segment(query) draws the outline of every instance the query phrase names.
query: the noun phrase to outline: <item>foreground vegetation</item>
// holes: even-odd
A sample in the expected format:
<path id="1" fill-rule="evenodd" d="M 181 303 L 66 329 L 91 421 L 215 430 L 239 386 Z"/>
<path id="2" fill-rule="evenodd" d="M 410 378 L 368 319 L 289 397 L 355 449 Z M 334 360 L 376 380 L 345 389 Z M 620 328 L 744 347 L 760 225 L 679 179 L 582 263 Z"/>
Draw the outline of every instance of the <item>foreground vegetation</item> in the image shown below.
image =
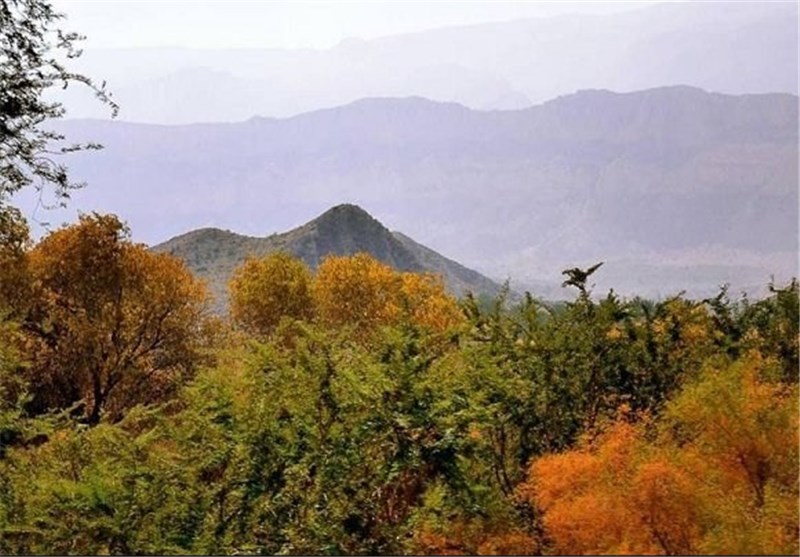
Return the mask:
<path id="1" fill-rule="evenodd" d="M 374 553 L 734 553 L 798 553 L 798 284 L 794 281 L 760 301 L 731 301 L 724 291 L 712 300 L 623 300 L 611 293 L 599 300 L 587 290 L 587 272 L 573 269 L 566 284 L 579 290 L 576 301 L 554 306 L 527 297 L 520 303 L 452 299 L 435 277 L 398 273 L 364 255 L 326 259 L 314 274 L 297 261 L 280 254 L 246 263 L 231 280 L 231 320 L 212 316 L 205 287 L 178 261 L 131 243 L 125 226 L 112 216 L 91 215 L 32 246 L 25 222 L 9 203 L 14 193 L 35 188 L 62 203 L 76 185 L 55 156 L 100 145 L 71 143 L 42 125 L 65 114 L 62 106 L 42 96 L 50 87 L 82 84 L 116 112 L 104 87 L 63 65 L 79 55 L 78 35 L 58 29 L 59 15 L 46 0 L 0 0 L 0 112 L 0 554 Z"/>
<path id="2" fill-rule="evenodd" d="M 714 300 L 694 301 L 679 296 L 661 301 L 591 296 L 584 273 L 573 272 L 567 282 L 579 290 L 575 301 L 554 305 L 527 297 L 519 303 L 452 299 L 435 277 L 398 273 L 365 255 L 327 258 L 315 273 L 285 254 L 247 261 L 232 280 L 230 321 L 211 316 L 204 288 L 178 261 L 131 243 L 116 217 L 92 215 L 31 245 L 24 223 L 10 212 L 3 217 L 0 265 L 0 553 L 94 554 L 99 553 L 437 553 L 657 553 L 798 553 L 798 284 L 773 289 L 768 299 L 731 301 L 724 290 Z"/>

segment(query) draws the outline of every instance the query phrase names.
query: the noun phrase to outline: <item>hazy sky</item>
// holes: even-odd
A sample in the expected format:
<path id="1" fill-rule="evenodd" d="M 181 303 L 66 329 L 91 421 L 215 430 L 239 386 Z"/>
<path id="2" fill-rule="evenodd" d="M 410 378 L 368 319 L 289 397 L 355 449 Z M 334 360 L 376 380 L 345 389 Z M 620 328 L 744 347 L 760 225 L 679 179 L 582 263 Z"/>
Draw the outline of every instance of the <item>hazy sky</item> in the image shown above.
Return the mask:
<path id="1" fill-rule="evenodd" d="M 623 2 L 579 1 L 455 1 L 443 0 L 427 1 L 409 0 L 344 2 L 332 1 L 234 1 L 146 0 L 55 0 L 55 5 L 68 16 L 67 28 L 78 31 L 89 37 L 84 47 L 151 47 L 178 46 L 202 48 L 231 48 L 240 47 L 329 48 L 343 39 L 352 37 L 364 39 L 454 25 L 460 25 L 580 12 L 605 13 L 636 9 L 655 2 L 640 0 Z"/>

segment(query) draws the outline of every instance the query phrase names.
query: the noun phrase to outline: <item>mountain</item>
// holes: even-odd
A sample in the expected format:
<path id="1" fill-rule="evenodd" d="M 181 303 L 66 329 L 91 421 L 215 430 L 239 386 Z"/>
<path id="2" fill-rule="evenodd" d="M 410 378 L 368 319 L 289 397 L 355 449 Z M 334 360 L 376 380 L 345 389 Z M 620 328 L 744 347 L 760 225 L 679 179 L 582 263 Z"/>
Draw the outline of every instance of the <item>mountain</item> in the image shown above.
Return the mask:
<path id="1" fill-rule="evenodd" d="M 208 282 L 219 308 L 224 308 L 227 284 L 234 270 L 250 255 L 260 256 L 277 251 L 290 253 L 301 259 L 313 270 L 327 255 L 351 255 L 364 252 L 400 271 L 435 273 L 442 277 L 451 292 L 460 296 L 470 291 L 476 294 L 496 294 L 500 289 L 499 285 L 483 276 L 449 259 L 397 232 L 391 232 L 359 206 L 341 203 L 306 224 L 285 233 L 262 238 L 250 237 L 212 228 L 196 230 L 179 236 L 153 247 L 153 251 L 169 253 L 183 259 L 191 271 Z"/>
<path id="2" fill-rule="evenodd" d="M 189 49 L 183 48 L 87 49 L 73 66 L 98 80 L 105 80 L 121 106 L 121 117 L 131 122 L 178 123 L 244 120 L 256 115 L 282 117 L 343 104 L 365 97 L 420 96 L 439 101 L 459 103 L 478 110 L 522 108 L 583 89 L 594 88 L 626 92 L 674 84 L 684 84 L 731 94 L 782 92 L 797 93 L 798 73 L 797 2 L 669 2 L 605 14 L 579 13 L 437 29 L 368 40 L 348 39 L 329 49 Z M 70 117 L 107 117 L 108 112 L 87 93 L 72 87 L 58 95 L 65 95 Z"/>
<path id="3" fill-rule="evenodd" d="M 559 284 L 561 269 L 607 261 L 597 276 L 599 287 L 614 286 L 618 291 L 658 295 L 684 289 L 704 295 L 726 281 L 735 290 L 765 285 L 773 273 L 780 281 L 797 273 L 798 233 L 798 98 L 787 94 L 723 95 L 682 85 L 625 93 L 586 89 L 524 110 L 479 112 L 454 103 L 439 103 L 420 98 L 371 99 L 283 119 L 256 118 L 239 123 L 168 126 L 99 121 L 65 121 L 53 125 L 74 141 L 95 140 L 107 146 L 104 150 L 64 157 L 75 178 L 86 180 L 90 187 L 74 192 L 71 206 L 117 213 L 131 224 L 135 239 L 153 244 L 186 230 L 207 227 L 235 229 L 251 236 L 264 236 L 309 220 L 331 206 L 344 201 L 360 205 L 395 230 L 414 230 L 415 239 L 494 279 L 512 278 L 517 288 L 543 281 Z M 42 217 L 74 219 L 71 212 L 52 212 Z"/>

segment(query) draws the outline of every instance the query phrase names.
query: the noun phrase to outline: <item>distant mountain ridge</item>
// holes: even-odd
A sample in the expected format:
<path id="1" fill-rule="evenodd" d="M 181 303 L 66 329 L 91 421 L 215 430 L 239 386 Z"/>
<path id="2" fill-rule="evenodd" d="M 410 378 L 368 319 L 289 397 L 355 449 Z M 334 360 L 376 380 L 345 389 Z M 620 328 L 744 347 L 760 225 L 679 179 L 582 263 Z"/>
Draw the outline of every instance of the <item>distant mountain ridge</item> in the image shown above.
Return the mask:
<path id="1" fill-rule="evenodd" d="M 194 274 L 208 282 L 218 309 L 223 309 L 226 304 L 228 282 L 233 272 L 249 256 L 260 256 L 279 251 L 290 253 L 303 261 L 312 269 L 316 269 L 325 257 L 332 255 L 352 255 L 363 252 L 400 271 L 437 274 L 442 277 L 448 289 L 455 295 L 462 295 L 469 291 L 478 294 L 496 294 L 500 289 L 499 285 L 487 278 L 415 242 L 405 235 L 390 231 L 360 207 L 350 204 L 341 204 L 330 209 L 308 223 L 282 234 L 275 234 L 264 238 L 250 237 L 212 228 L 194 230 L 153 247 L 153 251 L 169 253 L 183 260 Z"/>
<path id="2" fill-rule="evenodd" d="M 78 71 L 107 80 L 125 120 L 167 124 L 244 120 L 254 115 L 283 117 L 344 104 L 365 97 L 423 96 L 440 102 L 452 101 L 480 110 L 521 108 L 590 87 L 621 91 L 631 91 L 682 83 L 729 94 L 780 92 L 797 93 L 798 61 L 797 2 L 665 2 L 609 14 L 570 14 L 443 28 L 366 40 L 346 40 L 331 49 L 190 49 L 184 48 L 88 49 L 75 63 Z M 71 117 L 107 116 L 107 110 L 79 88 L 70 88 L 64 93 Z"/>
<path id="3" fill-rule="evenodd" d="M 242 123 L 165 126 L 97 121 L 65 121 L 53 126 L 74 141 L 96 141 L 106 145 L 103 151 L 71 156 L 67 162 L 75 178 L 88 181 L 90 187 L 73 193 L 74 206 L 118 213 L 130 223 L 136 240 L 155 243 L 185 230 L 206 227 L 234 229 L 255 237 L 287 229 L 344 200 L 360 205 L 394 230 L 413 231 L 415 239 L 490 277 L 511 277 L 518 290 L 545 281 L 559 285 L 561 269 L 607 261 L 597 277 L 601 288 L 614 287 L 618 292 L 665 296 L 683 289 L 706 296 L 724 282 L 737 290 L 766 284 L 773 273 L 780 282 L 798 272 L 798 98 L 788 94 L 726 95 L 684 86 L 673 86 L 627 93 L 590 89 L 518 111 L 476 111 L 454 103 L 440 103 L 420 98 L 369 99 L 284 119 L 254 118 Z"/>

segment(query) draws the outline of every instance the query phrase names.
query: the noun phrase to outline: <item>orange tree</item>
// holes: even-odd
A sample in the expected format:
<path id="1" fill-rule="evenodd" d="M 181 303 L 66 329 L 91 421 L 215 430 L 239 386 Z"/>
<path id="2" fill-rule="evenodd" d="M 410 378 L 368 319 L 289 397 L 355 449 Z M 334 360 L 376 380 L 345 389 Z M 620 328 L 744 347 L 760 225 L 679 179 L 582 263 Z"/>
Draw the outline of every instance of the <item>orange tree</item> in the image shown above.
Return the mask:
<path id="1" fill-rule="evenodd" d="M 554 553 L 725 554 L 797 554 L 798 513 L 797 442 L 798 425 L 797 386 L 774 381 L 780 374 L 778 366 L 754 353 L 731 365 L 709 367 L 668 403 L 663 414 L 654 422 L 631 423 L 622 418 L 593 439 L 588 438 L 575 450 L 543 456 L 532 463 L 528 480 L 520 485 L 517 495 L 535 504 L 543 513 L 542 521 Z"/>
<path id="2" fill-rule="evenodd" d="M 431 332 L 443 332 L 452 329 L 464 321 L 464 316 L 453 298 L 446 292 L 444 282 L 440 276 L 427 273 L 423 274 L 406 272 L 400 275 L 400 305 L 406 318 L 417 325 Z"/>
<path id="3" fill-rule="evenodd" d="M 372 332 L 375 328 L 392 322 L 400 314 L 396 294 L 400 287 L 399 277 L 390 267 L 377 261 L 366 254 L 361 253 L 354 256 L 329 256 L 322 262 L 317 271 L 314 284 L 314 295 L 320 321 L 326 325 L 334 327 L 351 326 L 357 336 L 365 336 Z"/>
<path id="4" fill-rule="evenodd" d="M 86 421 L 96 424 L 105 410 L 110 410 L 115 417 L 128 406 L 165 397 L 199 362 L 207 320 L 205 287 L 193 278 L 180 261 L 167 255 L 153 253 L 130 241 L 127 229 L 115 216 L 81 216 L 79 223 L 51 233 L 30 251 L 29 270 L 34 292 L 21 327 L 27 336 L 31 390 L 34 395 L 29 407 L 36 412 L 82 403 Z"/>
<path id="5" fill-rule="evenodd" d="M 462 322 L 462 316 L 455 299 L 446 293 L 441 279 L 429 274 L 401 273 L 363 253 L 352 256 L 330 256 L 323 261 L 316 274 L 313 291 L 319 320 L 323 325 L 331 327 L 351 327 L 356 337 L 363 339 L 372 336 L 379 327 L 407 322 L 424 328 L 432 332 L 442 332 Z"/>

